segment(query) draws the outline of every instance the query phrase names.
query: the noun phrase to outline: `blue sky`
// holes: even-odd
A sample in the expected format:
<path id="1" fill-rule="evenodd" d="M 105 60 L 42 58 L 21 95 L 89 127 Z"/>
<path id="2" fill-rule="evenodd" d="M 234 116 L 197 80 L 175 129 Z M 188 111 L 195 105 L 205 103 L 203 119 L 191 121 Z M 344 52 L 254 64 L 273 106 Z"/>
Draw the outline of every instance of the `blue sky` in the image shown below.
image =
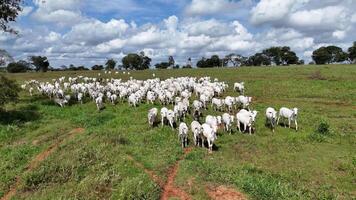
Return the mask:
<path id="1" fill-rule="evenodd" d="M 222 56 L 231 53 L 238 53 L 246 56 L 271 46 L 287 45 L 297 52 L 298 56 L 308 61 L 313 50 L 321 46 L 334 44 L 346 49 L 355 39 L 356 25 L 356 0 L 256 0 L 119 0 L 25 0 L 24 9 L 14 26 L 21 33 L 18 37 L 5 33 L 0 33 L 0 49 L 4 49 L 17 59 L 26 59 L 32 55 L 44 55 L 48 57 L 51 65 L 56 67 L 70 64 L 90 66 L 104 63 L 106 59 L 113 58 L 119 61 L 126 53 L 143 51 L 153 59 L 153 63 L 167 60 L 169 55 L 173 55 L 177 63 L 184 64 L 189 56 L 195 61 L 203 56 L 208 57 L 214 54 Z"/>

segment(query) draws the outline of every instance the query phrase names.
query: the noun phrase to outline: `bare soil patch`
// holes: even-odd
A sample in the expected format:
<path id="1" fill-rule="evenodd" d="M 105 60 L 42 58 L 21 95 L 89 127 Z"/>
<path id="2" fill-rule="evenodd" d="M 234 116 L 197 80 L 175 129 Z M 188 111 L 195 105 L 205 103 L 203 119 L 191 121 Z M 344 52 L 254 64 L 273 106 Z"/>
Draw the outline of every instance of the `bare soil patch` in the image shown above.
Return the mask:
<path id="1" fill-rule="evenodd" d="M 232 188 L 229 188 L 225 186 L 222 185 L 217 187 L 209 186 L 206 187 L 206 191 L 210 198 L 214 200 L 245 200 L 247 199 L 245 195 L 239 192 Z"/>

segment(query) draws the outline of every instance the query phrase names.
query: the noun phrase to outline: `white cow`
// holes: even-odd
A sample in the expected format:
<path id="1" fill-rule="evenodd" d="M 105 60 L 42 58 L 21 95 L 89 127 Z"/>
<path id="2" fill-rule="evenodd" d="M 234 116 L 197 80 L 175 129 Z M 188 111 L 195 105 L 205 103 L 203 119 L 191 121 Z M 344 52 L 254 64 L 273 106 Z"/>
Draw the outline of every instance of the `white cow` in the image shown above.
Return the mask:
<path id="1" fill-rule="evenodd" d="M 180 141 L 183 149 L 186 145 L 187 146 L 188 130 L 188 128 L 186 124 L 187 123 L 181 122 L 179 126 L 179 131 L 178 138 Z"/>
<path id="2" fill-rule="evenodd" d="M 148 118 L 148 122 L 151 127 L 153 127 L 155 122 L 157 121 L 158 110 L 157 108 L 153 108 L 151 109 L 150 109 L 147 116 Z"/>
<path id="3" fill-rule="evenodd" d="M 161 115 L 161 121 L 162 127 L 164 125 L 164 121 L 169 119 L 167 119 L 168 113 L 168 109 L 165 107 L 164 107 L 160 109 L 162 110 L 160 111 Z"/>
<path id="4" fill-rule="evenodd" d="M 234 84 L 234 90 L 238 92 L 243 95 L 244 93 L 245 87 L 244 86 L 244 82 L 239 83 L 237 82 L 235 83 Z"/>
<path id="5" fill-rule="evenodd" d="M 175 112 L 172 110 L 168 110 L 167 115 L 167 119 L 169 123 L 169 125 L 170 125 L 172 129 L 174 129 L 175 117 Z"/>
<path id="6" fill-rule="evenodd" d="M 199 140 L 203 139 L 202 138 L 202 134 L 203 130 L 201 124 L 197 121 L 192 121 L 191 126 L 191 130 L 193 134 L 193 139 L 196 146 L 200 145 L 199 144 Z M 203 143 L 201 143 L 202 148 L 203 147 Z"/>
<path id="7" fill-rule="evenodd" d="M 288 123 L 289 129 L 291 126 L 291 121 L 294 121 L 295 125 L 296 132 L 298 129 L 297 120 L 298 110 L 297 108 L 289 109 L 285 107 L 282 107 L 279 111 L 279 115 L 277 121 L 277 125 L 279 122 L 280 118 L 284 119 L 288 119 Z"/>
<path id="8" fill-rule="evenodd" d="M 234 116 L 227 113 L 224 113 L 222 116 L 222 120 L 224 124 L 224 127 L 226 131 L 230 131 L 230 135 L 232 131 L 232 129 L 231 128 L 234 121 Z"/>
<path id="9" fill-rule="evenodd" d="M 252 127 L 255 120 L 256 114 L 257 116 L 257 111 L 253 111 L 251 112 L 244 109 L 242 109 L 236 114 L 237 126 L 239 131 L 241 132 L 240 124 L 241 122 L 244 126 L 244 131 L 246 131 L 246 128 L 249 127 L 249 134 L 252 134 Z"/>
<path id="10" fill-rule="evenodd" d="M 215 140 L 217 139 L 216 134 L 216 133 L 209 124 L 205 123 L 202 126 L 203 130 L 203 134 L 202 141 L 204 145 L 205 138 L 207 140 L 208 144 L 209 151 L 212 152 L 212 148 Z"/>
<path id="11" fill-rule="evenodd" d="M 275 109 L 271 107 L 268 107 L 266 110 L 266 125 L 269 125 L 272 129 L 273 133 L 274 132 L 277 119 L 277 113 Z"/>

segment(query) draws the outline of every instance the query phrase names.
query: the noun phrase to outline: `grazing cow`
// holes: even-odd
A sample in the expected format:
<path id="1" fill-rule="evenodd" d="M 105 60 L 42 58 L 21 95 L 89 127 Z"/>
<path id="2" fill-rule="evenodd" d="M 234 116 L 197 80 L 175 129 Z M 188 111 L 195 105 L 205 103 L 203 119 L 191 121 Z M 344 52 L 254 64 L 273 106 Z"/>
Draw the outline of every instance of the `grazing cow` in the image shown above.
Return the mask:
<path id="1" fill-rule="evenodd" d="M 291 121 L 294 121 L 295 125 L 296 132 L 298 130 L 298 126 L 297 121 L 298 110 L 297 108 L 289 109 L 285 107 L 282 107 L 279 111 L 279 115 L 277 121 L 277 125 L 279 122 L 280 118 L 284 119 L 288 119 L 288 125 L 290 129 L 291 127 Z"/>

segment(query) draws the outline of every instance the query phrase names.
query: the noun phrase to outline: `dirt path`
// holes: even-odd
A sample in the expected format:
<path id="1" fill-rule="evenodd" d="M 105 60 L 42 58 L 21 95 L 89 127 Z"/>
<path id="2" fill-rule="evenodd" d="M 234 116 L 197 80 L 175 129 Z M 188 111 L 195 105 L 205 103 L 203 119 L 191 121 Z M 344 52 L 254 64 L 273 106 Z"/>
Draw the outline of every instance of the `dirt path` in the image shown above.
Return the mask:
<path id="1" fill-rule="evenodd" d="M 247 199 L 245 195 L 235 190 L 236 189 L 229 188 L 225 186 L 221 186 L 215 187 L 211 186 L 207 186 L 206 189 L 206 191 L 210 198 L 214 200 L 245 200 Z"/>
<path id="2" fill-rule="evenodd" d="M 134 162 L 135 165 L 141 169 L 144 170 L 145 173 L 149 175 L 152 180 L 162 188 L 164 186 L 164 182 L 160 179 L 158 175 L 157 175 L 152 171 L 144 167 L 143 164 L 142 164 L 134 159 L 132 156 L 128 155 L 128 159 Z"/>
<path id="3" fill-rule="evenodd" d="M 40 153 L 32 160 L 31 161 L 26 168 L 25 173 L 32 171 L 44 160 L 54 152 L 64 141 L 65 140 L 71 139 L 73 136 L 79 133 L 81 133 L 85 130 L 82 128 L 76 128 L 69 132 L 67 136 L 62 139 L 57 140 L 54 144 L 50 145 L 46 150 Z M 21 183 L 21 179 L 20 176 L 17 176 L 16 179 L 15 184 L 11 186 L 9 191 L 0 199 L 2 200 L 9 200 L 16 194 L 17 190 Z"/>
<path id="4" fill-rule="evenodd" d="M 191 198 L 187 193 L 174 185 L 174 181 L 178 171 L 179 167 L 179 162 L 184 159 L 184 157 L 192 150 L 191 146 L 190 148 L 185 149 L 184 154 L 173 166 L 169 169 L 167 177 L 167 181 L 165 185 L 162 187 L 163 191 L 161 195 L 161 200 L 167 200 L 171 197 L 178 197 L 182 200 L 190 200 Z"/>
<path id="5" fill-rule="evenodd" d="M 164 184 L 164 181 L 157 175 L 151 170 L 148 169 L 143 166 L 143 164 L 135 160 L 132 156 L 128 155 L 128 159 L 132 161 L 138 167 L 143 170 L 144 170 L 145 173 L 149 175 L 152 180 L 157 184 L 159 185 L 162 190 L 161 196 L 160 200 L 167 200 L 171 197 L 177 197 L 181 199 L 182 200 L 190 200 L 191 198 L 188 194 L 181 189 L 177 187 L 174 185 L 174 181 L 178 171 L 179 167 L 179 162 L 184 159 L 184 157 L 192 150 L 191 146 L 190 148 L 186 148 L 184 151 L 184 155 L 168 170 L 167 176 L 167 180 Z"/>

